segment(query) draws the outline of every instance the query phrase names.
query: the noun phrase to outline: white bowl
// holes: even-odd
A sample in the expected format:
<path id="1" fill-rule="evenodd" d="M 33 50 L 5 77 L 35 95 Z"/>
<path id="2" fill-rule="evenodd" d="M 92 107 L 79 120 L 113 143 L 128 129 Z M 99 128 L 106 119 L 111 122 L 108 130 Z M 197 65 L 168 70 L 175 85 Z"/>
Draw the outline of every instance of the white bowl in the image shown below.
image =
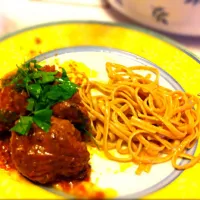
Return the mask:
<path id="1" fill-rule="evenodd" d="M 113 8 L 137 22 L 155 29 L 176 34 L 185 35 L 196 36 L 200 36 L 200 0 L 107 0 Z"/>

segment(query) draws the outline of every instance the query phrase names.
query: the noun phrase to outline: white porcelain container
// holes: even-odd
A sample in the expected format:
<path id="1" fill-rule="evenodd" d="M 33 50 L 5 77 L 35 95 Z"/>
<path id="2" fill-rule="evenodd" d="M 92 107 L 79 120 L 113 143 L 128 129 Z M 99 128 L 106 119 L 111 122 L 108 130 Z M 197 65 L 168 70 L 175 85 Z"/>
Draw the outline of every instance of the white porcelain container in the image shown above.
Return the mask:
<path id="1" fill-rule="evenodd" d="M 113 8 L 137 22 L 155 29 L 163 31 L 181 35 L 200 36 L 200 0 L 107 0 Z"/>

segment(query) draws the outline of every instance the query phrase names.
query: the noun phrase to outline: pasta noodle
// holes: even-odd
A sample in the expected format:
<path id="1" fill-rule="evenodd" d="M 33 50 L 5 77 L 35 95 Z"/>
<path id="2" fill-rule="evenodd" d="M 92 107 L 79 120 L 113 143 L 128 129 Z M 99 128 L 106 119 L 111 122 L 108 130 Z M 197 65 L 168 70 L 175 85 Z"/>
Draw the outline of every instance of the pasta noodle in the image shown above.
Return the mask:
<path id="1" fill-rule="evenodd" d="M 149 172 L 153 164 L 162 163 L 171 160 L 173 167 L 180 170 L 189 168 L 200 161 L 200 154 L 196 158 L 192 155 L 188 155 L 187 150 L 193 147 L 199 137 L 200 131 L 200 101 L 198 97 L 181 91 L 173 91 L 159 85 L 159 72 L 156 68 L 143 66 L 138 66 L 126 67 L 122 65 L 110 63 L 106 63 L 106 68 L 109 80 L 105 83 L 87 80 L 82 86 L 79 91 L 83 103 L 87 109 L 91 120 L 91 124 L 92 132 L 97 143 L 109 159 L 121 162 L 128 162 L 132 161 L 138 165 L 137 174 L 139 174 L 143 171 Z M 189 163 L 182 165 L 178 164 L 180 158 L 188 159 Z M 143 76 L 137 73 L 139 70 L 149 72 L 147 75 Z M 153 81 L 151 73 L 156 74 Z M 94 91 L 99 91 L 95 95 Z"/>

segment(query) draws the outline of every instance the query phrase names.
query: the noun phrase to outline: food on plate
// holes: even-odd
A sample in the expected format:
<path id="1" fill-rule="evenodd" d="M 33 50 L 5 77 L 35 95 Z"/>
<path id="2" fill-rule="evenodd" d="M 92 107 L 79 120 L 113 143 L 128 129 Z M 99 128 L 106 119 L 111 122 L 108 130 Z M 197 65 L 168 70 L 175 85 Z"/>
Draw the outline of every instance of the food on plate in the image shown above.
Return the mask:
<path id="1" fill-rule="evenodd" d="M 78 125 L 79 124 L 85 124 L 87 125 L 88 120 L 89 120 L 87 115 L 87 111 L 85 107 L 81 101 L 80 96 L 78 93 L 76 93 L 68 100 L 63 101 L 56 104 L 52 107 L 54 117 L 55 116 L 63 119 L 67 119 L 70 121 L 74 124 Z"/>
<path id="2" fill-rule="evenodd" d="M 11 133 L 10 144 L 10 152 L 12 161 L 16 169 L 27 178 L 34 182 L 42 184 L 52 183 L 64 179 L 62 178 L 81 179 L 87 176 L 90 170 L 89 160 L 90 156 L 86 146 L 84 133 L 87 129 L 87 125 L 89 122 L 87 112 L 82 103 L 78 91 L 78 85 L 70 81 L 65 70 L 61 68 L 56 69 L 56 67 L 47 65 L 43 67 L 39 65 L 34 60 L 19 67 L 16 73 L 9 77 L 7 76 L 1 81 L 0 102 L 0 109 L 1 113 L 0 124 L 0 133 L 3 135 L 9 134 L 8 129 Z"/>
<path id="3" fill-rule="evenodd" d="M 138 165 L 137 174 L 139 174 L 143 171 L 149 172 L 153 164 L 171 161 L 174 168 L 179 169 L 186 169 L 193 166 L 200 161 L 200 154 L 196 157 L 187 153 L 188 149 L 192 148 L 199 138 L 200 130 L 200 99 L 196 96 L 187 93 L 182 91 L 173 91 L 159 85 L 159 71 L 153 67 L 139 66 L 126 67 L 119 64 L 107 63 L 106 68 L 109 80 L 106 84 L 98 81 L 89 81 L 81 87 L 79 92 L 83 103 L 87 109 L 91 120 L 91 126 L 94 137 L 98 145 L 104 152 L 107 157 L 112 160 L 122 162 L 128 162 L 132 161 Z M 184 158 L 190 160 L 188 164 L 179 165 L 178 158 Z M 148 71 L 147 75 L 142 76 L 140 72 Z M 155 78 L 152 77 L 152 72 L 155 76 Z M 98 92 L 94 96 L 94 91 Z"/>
<path id="4" fill-rule="evenodd" d="M 89 166 L 88 162 L 89 160 L 89 152 L 88 152 L 85 144 L 82 140 L 81 133 L 72 125 L 70 121 L 63 119 L 52 117 L 50 130 L 46 132 L 40 128 L 35 124 L 33 124 L 32 128 L 29 132 L 28 136 L 24 135 L 20 135 L 14 132 L 12 134 L 10 144 L 11 146 L 12 158 L 17 170 L 23 175 L 29 179 L 35 182 L 42 184 L 51 183 L 64 177 L 70 177 L 73 179 L 82 179 L 86 176 Z"/>
<path id="5" fill-rule="evenodd" d="M 186 151 L 194 146 L 199 137 L 200 129 L 200 101 L 198 97 L 182 91 L 174 91 L 159 85 L 159 72 L 156 68 L 144 66 L 136 66 L 126 67 L 122 65 L 113 63 L 105 63 L 108 76 L 108 82 L 90 80 L 85 74 L 72 66 L 68 72 L 63 68 L 53 65 L 40 66 L 34 59 L 19 67 L 11 76 L 6 76 L 1 80 L 0 99 L 0 136 L 6 136 L 6 140 L 9 144 L 7 151 L 8 158 L 19 172 L 24 176 L 34 182 L 42 184 L 53 183 L 64 179 L 81 180 L 88 176 L 90 169 L 90 156 L 86 144 L 103 151 L 107 158 L 119 162 L 132 162 L 138 165 L 137 175 L 144 171 L 149 172 L 153 164 L 171 161 L 174 168 L 179 169 L 187 169 L 199 162 L 200 156 L 195 157 Z M 189 159 L 189 163 L 181 165 L 177 162 L 179 158 Z"/>
<path id="6" fill-rule="evenodd" d="M 26 106 L 27 102 L 26 101 L 27 97 L 27 93 L 23 92 L 25 91 L 18 92 L 12 87 L 14 86 L 8 86 L 1 89 L 0 90 L 0 132 L 5 131 L 7 131 L 13 126 L 16 119 L 19 118 L 20 115 L 24 115 L 26 112 Z"/>

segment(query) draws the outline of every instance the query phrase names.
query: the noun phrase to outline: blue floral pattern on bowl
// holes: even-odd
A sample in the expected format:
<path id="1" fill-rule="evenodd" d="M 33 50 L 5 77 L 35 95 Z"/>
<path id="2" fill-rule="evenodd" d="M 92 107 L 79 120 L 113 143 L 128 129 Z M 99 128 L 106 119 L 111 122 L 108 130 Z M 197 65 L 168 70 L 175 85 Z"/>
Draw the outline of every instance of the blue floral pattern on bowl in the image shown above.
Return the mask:
<path id="1" fill-rule="evenodd" d="M 186 4 L 190 4 L 197 5 L 199 2 L 200 4 L 200 0 L 184 0 L 185 5 Z"/>
<path id="2" fill-rule="evenodd" d="M 152 16 L 157 20 L 155 21 L 160 22 L 167 25 L 168 24 L 168 20 L 167 18 L 169 14 L 170 13 L 166 12 L 165 8 L 161 7 L 154 7 L 152 11 Z"/>
<path id="3" fill-rule="evenodd" d="M 199 22 L 200 16 L 200 0 L 156 0 L 152 1 L 148 0 L 107 0 L 110 5 L 115 9 L 126 16 L 130 18 L 135 22 L 160 31 L 187 36 L 200 36 L 200 26 Z"/>
<path id="4" fill-rule="evenodd" d="M 123 5 L 123 4 L 122 0 L 115 0 L 119 5 Z"/>

